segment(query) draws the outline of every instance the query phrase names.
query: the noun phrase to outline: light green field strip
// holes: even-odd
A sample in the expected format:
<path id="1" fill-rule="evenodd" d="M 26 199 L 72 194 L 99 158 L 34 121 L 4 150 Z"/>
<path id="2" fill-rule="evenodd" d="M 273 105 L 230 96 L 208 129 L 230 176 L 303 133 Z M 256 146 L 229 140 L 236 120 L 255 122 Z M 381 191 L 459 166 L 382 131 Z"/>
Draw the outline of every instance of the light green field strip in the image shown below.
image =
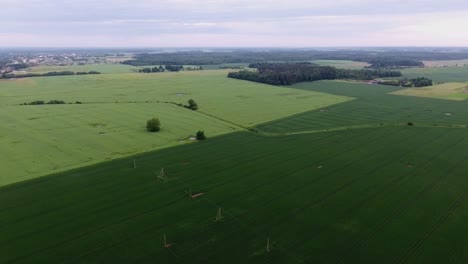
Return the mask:
<path id="1" fill-rule="evenodd" d="M 437 85 L 426 87 L 414 88 L 410 88 L 396 91 L 391 93 L 391 94 L 408 96 L 412 96 L 432 98 L 440 99 L 455 100 L 459 101 L 464 100 L 468 98 L 468 83 L 447 83 L 445 84 Z"/>
<path id="2" fill-rule="evenodd" d="M 314 60 L 310 62 L 317 64 L 321 66 L 330 66 L 338 68 L 347 69 L 361 69 L 367 66 L 371 65 L 365 62 L 361 62 L 345 60 Z"/>
<path id="3" fill-rule="evenodd" d="M 317 92 L 300 90 L 231 79 L 225 77 L 229 71 L 218 70 L 190 72 L 142 74 L 111 74 L 80 76 L 50 77 L 32 78 L 0 82 L 0 105 L 15 105 L 36 100 L 50 100 L 55 99 L 70 102 L 81 101 L 86 103 L 117 102 L 140 102 L 153 101 L 185 103 L 192 98 L 198 103 L 201 111 L 244 126 L 249 126 L 289 116 L 295 114 L 350 100 L 353 98 Z"/>
<path id="4" fill-rule="evenodd" d="M 56 71 L 68 71 L 81 72 L 96 71 L 100 72 L 104 74 L 111 73 L 131 73 L 136 71 L 140 68 L 132 66 L 121 64 L 88 64 L 86 65 L 60 66 L 39 66 L 28 68 L 26 71 L 29 73 L 44 73 Z"/>
<path id="5" fill-rule="evenodd" d="M 169 104 L 146 103 L 142 104 L 104 104 L 82 105 L 26 106 L 13 106 L 1 107 L 0 116 L 2 127 L 0 134 L 0 156 L 2 157 L 0 171 L 0 185 L 7 184 L 18 181 L 33 178 L 37 176 L 143 152 L 191 142 L 188 138 L 199 130 L 205 130 L 206 134 L 210 137 L 235 131 L 235 127 L 199 113 Z M 158 133 L 148 133 L 145 129 L 145 121 L 153 117 L 160 117 L 162 125 L 162 131 Z"/>
<path id="6" fill-rule="evenodd" d="M 457 66 L 453 66 L 451 67 L 444 67 L 422 68 L 412 68 L 402 69 L 403 76 L 407 78 L 411 78 L 424 77 L 432 79 L 436 83 L 459 82 L 468 82 L 468 67 L 462 66 L 463 67 Z"/>
<path id="7" fill-rule="evenodd" d="M 0 134 L 0 155 L 5 158 L 1 161 L 0 174 L 0 185 L 7 184 L 85 165 L 185 143 L 181 141 L 201 130 L 209 137 L 242 130 L 239 126 L 247 127 L 353 99 L 351 97 L 339 96 L 316 92 L 266 85 L 226 78 L 227 71 L 219 71 L 189 72 L 153 74 L 108 74 L 96 75 L 30 78 L 0 81 L 0 121 L 3 125 Z M 18 104 L 38 100 L 48 101 L 54 99 L 70 102 L 80 101 L 84 104 L 25 106 Z M 163 131 L 156 134 L 145 132 L 145 121 L 155 116 L 161 119 Z M 195 99 L 201 109 L 196 112 L 164 102 L 186 103 L 189 98 Z"/>

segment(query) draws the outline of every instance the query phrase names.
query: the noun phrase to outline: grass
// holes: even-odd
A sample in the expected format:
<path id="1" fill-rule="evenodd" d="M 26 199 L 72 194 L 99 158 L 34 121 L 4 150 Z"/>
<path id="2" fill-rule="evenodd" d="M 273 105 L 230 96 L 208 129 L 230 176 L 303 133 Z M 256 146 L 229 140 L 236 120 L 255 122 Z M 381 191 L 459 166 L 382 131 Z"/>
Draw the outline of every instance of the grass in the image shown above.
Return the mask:
<path id="1" fill-rule="evenodd" d="M 120 64 L 89 64 L 85 65 L 61 66 L 37 66 L 26 69 L 28 73 L 44 73 L 56 71 L 69 71 L 80 72 L 97 71 L 103 74 L 116 73 L 114 74 L 123 73 L 131 73 L 139 70 L 137 69 L 139 68 L 128 65 Z"/>
<path id="2" fill-rule="evenodd" d="M 44 77 L 0 81 L 0 119 L 4 125 L 0 135 L 0 155 L 7 158 L 0 177 L 0 186 L 63 170 L 146 151 L 177 145 L 182 140 L 199 130 L 204 130 L 209 137 L 231 132 L 272 120 L 346 101 L 352 98 L 347 97 L 253 83 L 226 78 L 227 71 L 199 71 L 193 72 L 150 74 L 109 74 L 82 76 Z M 70 102 L 81 101 L 80 105 L 24 106 L 19 104 L 39 100 L 49 101 L 54 99 Z M 163 131 L 155 135 L 147 133 L 144 128 L 145 122 L 154 116 L 159 117 L 163 125 Z M 186 103 L 192 97 L 201 108 L 196 113 L 164 102 Z"/>
<path id="3" fill-rule="evenodd" d="M 393 94 L 398 95 L 413 96 L 433 98 L 439 99 L 456 100 L 464 100 L 468 98 L 468 83 L 447 83 L 443 84 L 426 87 L 414 88 L 410 88 L 397 91 L 392 93 Z"/>
<path id="4" fill-rule="evenodd" d="M 391 94 L 401 89 L 400 87 L 331 81 L 320 81 L 322 82 L 304 83 L 290 86 L 299 89 L 328 93 L 357 98 L 352 101 L 302 113 L 289 117 L 258 125 L 259 129 L 273 133 L 285 133 L 315 130 L 323 130 L 367 125 L 372 126 L 413 123 L 417 124 L 425 124 L 434 126 L 443 125 L 468 125 L 468 101 L 442 100 L 438 99 L 396 95 Z"/>
<path id="5" fill-rule="evenodd" d="M 461 60 L 454 60 L 436 61 L 423 61 L 425 67 L 444 67 L 463 66 L 467 66 L 468 64 L 468 59 L 465 59 Z"/>
<path id="6" fill-rule="evenodd" d="M 365 62 L 360 62 L 344 60 L 314 60 L 310 62 L 317 64 L 321 66 L 330 66 L 338 68 L 347 69 L 361 69 L 367 66 L 371 65 Z"/>
<path id="7" fill-rule="evenodd" d="M 246 133 L 229 134 L 201 142 L 149 153 L 136 157 L 139 166 L 134 170 L 132 159 L 121 159 L 5 187 L 0 191 L 0 263 L 272 263 L 394 263 L 398 261 L 410 263 L 441 263 L 468 258 L 468 239 L 465 234 L 467 181 L 466 129 L 427 128 L 405 127 L 361 129 L 289 136 L 267 137 Z M 205 194 L 191 201 L 186 194 L 191 187 L 192 192 Z M 168 178 L 159 181 L 156 176 L 163 166 Z M 218 208 L 222 208 L 223 220 L 214 222 Z M 168 249 L 163 248 L 162 240 L 164 235 L 172 246 Z M 270 254 L 265 251 L 267 236 L 271 242 Z"/>
<path id="8" fill-rule="evenodd" d="M 0 115 L 3 125 L 0 134 L 1 153 L 3 158 L 0 185 L 3 185 L 52 173 L 130 155 L 137 153 L 188 143 L 188 138 L 200 129 L 205 130 L 209 137 L 232 132 L 238 128 L 202 114 L 169 104 L 145 103 L 136 104 L 122 103 L 107 103 L 105 104 L 71 105 L 33 106 L 13 106 L 1 107 Z M 162 124 L 162 131 L 157 133 L 150 133 L 145 130 L 146 120 L 153 117 L 160 117 Z"/>
<path id="9" fill-rule="evenodd" d="M 468 82 L 468 67 L 459 67 L 454 66 L 450 67 L 446 67 L 426 68 L 410 68 L 401 70 L 404 77 L 410 78 L 425 77 L 432 79 L 435 83 L 458 82 Z"/>

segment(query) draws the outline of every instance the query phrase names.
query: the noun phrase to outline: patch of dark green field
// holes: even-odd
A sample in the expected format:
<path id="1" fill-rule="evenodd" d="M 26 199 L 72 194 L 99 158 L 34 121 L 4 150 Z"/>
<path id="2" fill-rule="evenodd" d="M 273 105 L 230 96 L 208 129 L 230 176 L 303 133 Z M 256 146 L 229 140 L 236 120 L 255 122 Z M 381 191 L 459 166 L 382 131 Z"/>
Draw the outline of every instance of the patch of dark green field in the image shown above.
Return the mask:
<path id="1" fill-rule="evenodd" d="M 457 101 L 404 96 L 387 94 L 402 88 L 388 86 L 341 82 L 319 81 L 321 82 L 303 83 L 290 86 L 294 88 L 355 97 L 356 99 L 349 102 L 333 105 L 329 107 L 299 114 L 294 116 L 263 124 L 257 127 L 261 130 L 276 133 L 308 131 L 313 130 L 322 130 L 340 127 L 369 125 L 374 126 L 394 124 L 404 124 L 410 122 L 416 125 L 421 124 L 434 126 L 443 125 L 468 125 L 468 101 Z"/>
<path id="2" fill-rule="evenodd" d="M 210 139 L 206 141 L 136 156 L 136 169 L 132 159 L 122 159 L 0 188 L 0 263 L 376 263 L 455 263 L 464 261 L 468 257 L 467 216 L 468 177 L 467 128 L 430 128 L 402 126 L 370 129 L 358 129 L 288 136 L 266 137 L 248 133 L 237 133 Z M 157 179 L 161 168 L 165 169 L 166 179 Z M 187 196 L 191 188 L 192 194 L 205 193 L 193 199 Z M 163 248 L 163 235 L 172 246 Z M 220 207 L 223 219 L 214 221 Z M 265 252 L 268 236 L 270 240 L 270 252 Z"/>

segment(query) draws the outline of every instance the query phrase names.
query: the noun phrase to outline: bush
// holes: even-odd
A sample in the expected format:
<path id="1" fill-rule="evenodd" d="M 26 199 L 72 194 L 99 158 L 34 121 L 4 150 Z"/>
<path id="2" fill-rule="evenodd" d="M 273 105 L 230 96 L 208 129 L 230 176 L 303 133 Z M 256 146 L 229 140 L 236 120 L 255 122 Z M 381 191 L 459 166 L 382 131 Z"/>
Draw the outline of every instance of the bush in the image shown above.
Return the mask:
<path id="1" fill-rule="evenodd" d="M 159 119 L 157 118 L 153 118 L 149 120 L 148 120 L 146 125 L 147 131 L 152 132 L 156 132 L 160 131 L 161 124 Z"/>
<path id="2" fill-rule="evenodd" d="M 192 110 L 198 110 L 198 106 L 196 102 L 192 99 L 191 98 L 188 102 L 188 104 L 187 108 L 191 109 Z"/>
<path id="3" fill-rule="evenodd" d="M 46 103 L 48 104 L 64 104 L 66 103 L 62 100 L 50 100 L 50 101 Z"/>
<path id="4" fill-rule="evenodd" d="M 414 123 L 410 122 L 408 122 L 407 125 L 410 126 L 414 126 Z"/>
<path id="5" fill-rule="evenodd" d="M 30 103 L 28 104 L 31 105 L 42 105 L 46 103 L 42 100 L 36 100 L 38 101 L 33 101 Z"/>
<path id="6" fill-rule="evenodd" d="M 198 131 L 196 134 L 196 139 L 198 140 L 202 140 L 206 139 L 206 137 L 204 133 L 204 131 Z"/>

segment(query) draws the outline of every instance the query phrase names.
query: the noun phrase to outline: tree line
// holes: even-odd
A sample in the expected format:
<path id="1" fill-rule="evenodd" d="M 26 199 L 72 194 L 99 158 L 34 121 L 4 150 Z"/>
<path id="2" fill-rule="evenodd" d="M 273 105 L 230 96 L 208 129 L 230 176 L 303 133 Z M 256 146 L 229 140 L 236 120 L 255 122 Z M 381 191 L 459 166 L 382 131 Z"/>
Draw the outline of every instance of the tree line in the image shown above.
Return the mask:
<path id="1" fill-rule="evenodd" d="M 431 86 L 433 85 L 433 81 L 431 79 L 423 77 L 419 77 L 417 78 L 410 79 L 392 80 L 387 80 L 379 81 L 378 84 L 385 85 L 395 86 L 412 87 L 424 87 Z"/>
<path id="2" fill-rule="evenodd" d="M 52 71 L 54 72 L 40 73 L 33 73 L 19 74 L 5 73 L 0 76 L 0 78 L 19 78 L 36 77 L 55 76 L 79 75 L 99 74 L 102 74 L 99 72 L 95 71 L 83 72 L 63 71 Z"/>
<path id="3" fill-rule="evenodd" d="M 150 73 L 165 72 L 167 69 L 167 71 L 176 72 L 183 70 L 185 68 L 181 65 L 165 65 L 164 68 L 161 64 L 159 67 L 148 67 L 140 69 L 139 70 L 140 73 Z"/>
<path id="4" fill-rule="evenodd" d="M 169 53 L 141 53 L 136 55 L 134 59 L 125 61 L 122 63 L 135 66 L 158 65 L 218 65 L 226 63 L 249 63 L 270 61 L 273 62 L 293 62 L 319 60 L 349 60 L 369 63 L 372 68 L 416 67 L 423 66 L 423 60 L 449 60 L 468 59 L 468 50 L 447 51 L 442 49 L 426 50 L 406 50 L 390 49 L 380 48 L 382 49 L 364 50 L 343 49 L 341 50 L 303 50 L 273 49 L 268 51 L 251 49 L 250 50 L 242 49 L 227 51 L 206 52 L 200 51 L 185 51 Z"/>
<path id="5" fill-rule="evenodd" d="M 402 76 L 401 72 L 392 70 L 376 69 L 351 70 L 345 69 L 339 69 L 328 66 L 318 66 L 313 64 L 295 63 L 256 63 L 249 66 L 256 67 L 257 71 L 246 70 L 229 73 L 227 77 L 275 85 L 289 85 L 301 82 L 324 80 L 344 79 L 369 80 L 376 78 L 391 77 L 398 77 Z"/>

